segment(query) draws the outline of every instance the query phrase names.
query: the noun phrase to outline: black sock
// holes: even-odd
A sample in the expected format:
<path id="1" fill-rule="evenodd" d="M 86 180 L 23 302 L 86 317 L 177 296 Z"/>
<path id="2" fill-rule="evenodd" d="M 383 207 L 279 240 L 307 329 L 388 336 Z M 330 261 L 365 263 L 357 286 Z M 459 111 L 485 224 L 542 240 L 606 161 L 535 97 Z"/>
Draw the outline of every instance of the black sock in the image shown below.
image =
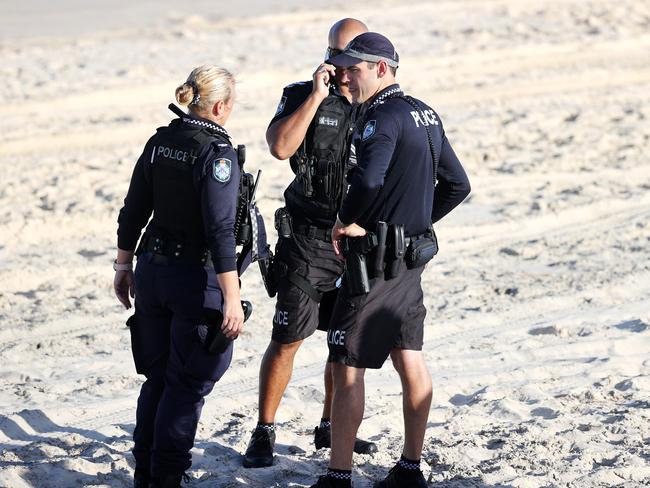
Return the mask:
<path id="1" fill-rule="evenodd" d="M 420 472 L 420 459 L 412 460 L 407 458 L 402 455 L 400 459 L 397 464 L 398 469 L 405 474 L 414 474 Z"/>
<path id="2" fill-rule="evenodd" d="M 270 432 L 274 432 L 275 429 L 274 424 L 275 423 L 266 423 L 258 422 L 257 427 L 258 428 L 262 428 Z"/>
<path id="3" fill-rule="evenodd" d="M 321 418 L 319 429 L 327 429 L 331 427 L 331 425 L 330 418 Z"/>
<path id="4" fill-rule="evenodd" d="M 343 470 L 328 468 L 327 477 L 330 478 L 333 485 L 338 488 L 352 488 L 351 479 L 351 470 Z"/>

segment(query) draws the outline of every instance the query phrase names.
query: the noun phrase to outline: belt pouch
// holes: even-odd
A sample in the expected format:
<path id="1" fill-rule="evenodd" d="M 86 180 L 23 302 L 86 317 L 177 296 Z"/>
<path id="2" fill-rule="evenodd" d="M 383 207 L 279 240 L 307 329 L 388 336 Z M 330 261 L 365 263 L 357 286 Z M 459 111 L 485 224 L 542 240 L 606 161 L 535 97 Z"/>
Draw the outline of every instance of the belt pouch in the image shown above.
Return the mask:
<path id="1" fill-rule="evenodd" d="M 408 268 L 411 269 L 422 266 L 429 262 L 438 253 L 438 245 L 436 236 L 432 229 L 432 234 L 421 238 L 411 242 L 407 250 L 405 259 Z"/>
<path id="2" fill-rule="evenodd" d="M 329 161 L 325 159 L 321 159 L 316 162 L 312 186 L 313 186 L 317 197 L 322 200 L 328 199 L 330 195 L 329 187 L 330 183 Z"/>
<path id="3" fill-rule="evenodd" d="M 297 175 L 301 185 L 302 192 L 305 196 L 310 197 L 313 195 L 313 186 L 312 181 L 314 170 L 313 172 L 314 158 L 301 158 L 299 162 L 298 169 L 298 175 Z"/>
<path id="4" fill-rule="evenodd" d="M 276 210 L 275 215 L 274 224 L 279 236 L 283 238 L 287 238 L 291 237 L 292 233 L 292 226 L 291 217 L 286 208 L 283 207 Z"/>

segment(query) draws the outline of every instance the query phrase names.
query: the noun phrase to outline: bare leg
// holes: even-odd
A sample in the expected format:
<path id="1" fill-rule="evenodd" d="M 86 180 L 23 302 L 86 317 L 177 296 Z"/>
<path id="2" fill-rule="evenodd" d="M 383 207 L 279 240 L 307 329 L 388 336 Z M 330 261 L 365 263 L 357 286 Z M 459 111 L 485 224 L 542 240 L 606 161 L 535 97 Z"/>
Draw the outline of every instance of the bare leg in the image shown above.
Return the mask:
<path id="1" fill-rule="evenodd" d="M 323 407 L 322 418 L 330 418 L 331 414 L 332 401 L 333 385 L 332 368 L 331 363 L 327 362 L 324 373 L 324 377 L 325 397 Z"/>
<path id="2" fill-rule="evenodd" d="M 330 467 L 334 469 L 350 470 L 352 465 L 352 458 L 356 435 L 362 419 L 364 410 L 365 394 L 364 376 L 365 369 L 355 368 L 336 363 L 332 364 L 333 379 L 332 422 L 332 445 L 330 463 Z"/>
<path id="3" fill-rule="evenodd" d="M 431 377 L 429 373 L 421 351 L 398 349 L 393 349 L 391 353 L 393 364 L 401 379 L 403 394 L 403 408 L 405 435 L 403 455 L 407 458 L 413 460 L 420 459 L 423 445 L 425 432 L 432 398 L 432 388 Z"/>
<path id="4" fill-rule="evenodd" d="M 299 341 L 288 344 L 282 344 L 272 340 L 267 348 L 261 363 L 259 381 L 259 422 L 264 423 L 273 423 L 281 400 L 292 374 L 294 358 L 296 353 L 303 341 Z"/>

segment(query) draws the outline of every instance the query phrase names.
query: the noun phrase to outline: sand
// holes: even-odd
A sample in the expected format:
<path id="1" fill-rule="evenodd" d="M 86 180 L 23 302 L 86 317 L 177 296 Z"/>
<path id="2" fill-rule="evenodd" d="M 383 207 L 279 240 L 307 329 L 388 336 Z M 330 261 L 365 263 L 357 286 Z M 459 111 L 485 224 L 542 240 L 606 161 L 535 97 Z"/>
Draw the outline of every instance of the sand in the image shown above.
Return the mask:
<path id="1" fill-rule="evenodd" d="M 553 0 L 541 3 L 523 0 L 408 2 L 380 0 L 369 10 L 360 1 L 344 2 L 232 4 L 223 15 L 201 0 L 188 13 L 166 1 L 154 16 L 149 4 L 67 2 L 0 3 L 4 24 L 0 44 L 0 182 L 0 487 L 131 487 L 131 438 L 139 384 L 132 362 L 125 312 L 112 294 L 116 220 L 136 158 L 154 128 L 168 123 L 173 91 L 194 66 L 210 61 L 234 69 L 239 80 L 239 101 L 228 127 L 235 140 L 248 146 L 248 170 L 264 170 L 257 198 L 269 225 L 291 175 L 288 164 L 271 158 L 263 136 L 285 84 L 308 78 L 323 56 L 329 25 L 343 16 L 359 17 L 394 41 L 403 62 L 397 77 L 407 92 L 435 106 L 473 185 L 471 197 L 436 227 L 442 250 L 424 274 L 426 318 L 424 351 L 433 376 L 434 396 L 424 448 L 423 469 L 433 487 L 636 487 L 650 484 L 650 149 L 650 3 L 630 0 Z M 190 487 L 308 487 L 327 466 L 328 451 L 314 451 L 311 432 L 320 418 L 325 341 L 321 333 L 307 340 L 297 356 L 293 378 L 279 411 L 276 464 L 270 469 L 244 470 L 240 459 L 256 421 L 258 367 L 270 335 L 274 302 L 263 293 L 258 273 L 252 269 L 243 280 L 243 295 L 254 303 L 254 313 L 237 345 L 232 366 L 207 400 L 197 435 Z M 382 370 L 367 373 L 367 403 L 361 434 L 379 444 L 380 454 L 355 457 L 354 486 L 371 488 L 401 453 L 401 393 L 397 376 L 389 361 Z"/>

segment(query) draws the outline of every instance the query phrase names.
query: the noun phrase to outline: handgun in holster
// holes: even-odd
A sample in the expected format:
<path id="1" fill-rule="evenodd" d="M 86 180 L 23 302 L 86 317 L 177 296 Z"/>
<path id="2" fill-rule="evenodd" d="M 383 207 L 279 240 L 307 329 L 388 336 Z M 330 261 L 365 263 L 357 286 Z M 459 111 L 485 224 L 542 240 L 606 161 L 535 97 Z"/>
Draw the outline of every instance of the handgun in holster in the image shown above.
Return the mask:
<path id="1" fill-rule="evenodd" d="M 225 352 L 234 339 L 228 338 L 221 329 L 223 321 L 223 315 L 221 311 L 214 309 L 204 309 L 204 314 L 203 319 L 208 326 L 208 331 L 205 342 L 205 349 L 211 354 L 221 354 Z M 240 301 L 244 312 L 244 322 L 246 322 L 252 313 L 252 304 L 248 301 Z"/>
<path id="2" fill-rule="evenodd" d="M 356 295 L 367 294 L 370 290 L 370 286 L 368 270 L 366 260 L 366 255 L 377 246 L 377 236 L 373 233 L 369 233 L 364 236 L 353 238 L 348 237 L 342 240 L 342 249 L 346 262 L 345 276 L 348 289 L 351 295 Z"/>
<path id="3" fill-rule="evenodd" d="M 395 277 L 398 275 L 404 259 L 406 248 L 406 241 L 404 227 L 402 224 L 388 224 L 387 241 L 387 247 L 386 266 L 384 275 L 387 280 Z"/>

